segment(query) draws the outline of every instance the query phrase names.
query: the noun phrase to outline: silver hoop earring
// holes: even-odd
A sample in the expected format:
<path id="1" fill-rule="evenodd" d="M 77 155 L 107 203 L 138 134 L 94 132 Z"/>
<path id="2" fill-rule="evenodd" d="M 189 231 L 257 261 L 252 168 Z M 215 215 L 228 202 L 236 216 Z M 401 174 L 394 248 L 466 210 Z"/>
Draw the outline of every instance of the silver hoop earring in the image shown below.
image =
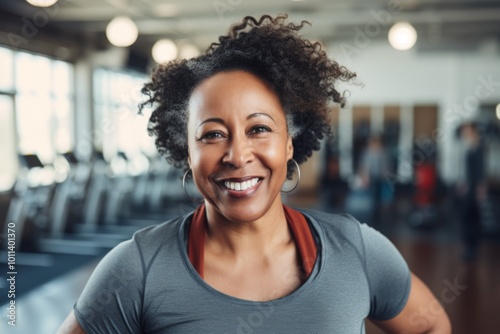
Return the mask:
<path id="1" fill-rule="evenodd" d="M 203 203 L 203 197 L 201 197 L 197 199 L 196 197 L 192 197 L 189 193 L 186 186 L 187 184 L 187 178 L 188 174 L 191 170 L 192 173 L 192 169 L 188 169 L 184 174 L 182 180 L 182 184 L 184 191 L 187 196 L 188 199 L 195 205 L 199 205 Z"/>
<path id="2" fill-rule="evenodd" d="M 294 159 L 291 159 L 291 161 L 295 164 L 297 171 L 297 181 L 293 188 L 289 190 L 283 191 L 285 190 L 281 190 L 281 192 L 286 193 L 290 193 L 295 190 L 298 186 L 300 182 L 301 178 L 301 173 L 299 165 Z"/>
<path id="3" fill-rule="evenodd" d="M 192 198 L 187 191 L 186 186 L 186 178 L 189 172 L 193 170 L 189 169 L 184 173 L 182 180 L 182 185 L 185 193 L 190 200 L 192 200 Z"/>

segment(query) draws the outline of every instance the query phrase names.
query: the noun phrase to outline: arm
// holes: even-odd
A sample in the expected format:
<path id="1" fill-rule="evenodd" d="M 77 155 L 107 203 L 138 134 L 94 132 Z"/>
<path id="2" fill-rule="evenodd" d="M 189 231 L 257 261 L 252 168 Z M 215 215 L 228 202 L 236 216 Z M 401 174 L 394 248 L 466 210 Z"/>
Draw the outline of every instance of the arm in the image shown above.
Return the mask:
<path id="1" fill-rule="evenodd" d="M 70 312 L 70 313 L 61 325 L 56 334 L 86 334 L 82 327 L 80 325 L 77 321 L 73 311 Z"/>
<path id="2" fill-rule="evenodd" d="M 398 315 L 391 319 L 382 321 L 378 320 L 370 320 L 376 325 L 387 333 L 401 333 L 410 334 L 431 333 L 447 334 L 451 333 L 451 325 L 448 317 L 446 313 L 439 302 L 425 284 L 416 276 L 412 273 L 412 286 L 408 300 L 405 307 Z"/>

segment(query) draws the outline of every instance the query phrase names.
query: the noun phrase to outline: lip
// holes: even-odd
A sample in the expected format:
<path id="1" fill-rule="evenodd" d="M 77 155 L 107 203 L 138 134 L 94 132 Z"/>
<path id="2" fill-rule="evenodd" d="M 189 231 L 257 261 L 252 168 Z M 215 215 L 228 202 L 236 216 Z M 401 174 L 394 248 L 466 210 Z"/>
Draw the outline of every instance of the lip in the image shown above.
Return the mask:
<path id="1" fill-rule="evenodd" d="M 243 198 L 252 196 L 256 192 L 260 186 L 262 182 L 263 178 L 255 176 L 248 176 L 250 177 L 234 178 L 228 178 L 220 180 L 217 183 L 228 196 L 236 198 Z M 258 177 L 258 182 L 253 186 L 245 190 L 233 190 L 228 188 L 223 184 L 228 181 L 233 182 L 242 182 L 250 180 Z"/>

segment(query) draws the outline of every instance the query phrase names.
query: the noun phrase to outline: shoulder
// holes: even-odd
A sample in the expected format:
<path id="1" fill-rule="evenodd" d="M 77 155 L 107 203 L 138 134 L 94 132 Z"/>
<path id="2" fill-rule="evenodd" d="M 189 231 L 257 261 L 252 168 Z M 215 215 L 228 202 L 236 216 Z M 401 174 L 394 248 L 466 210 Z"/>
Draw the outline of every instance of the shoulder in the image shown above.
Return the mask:
<path id="1" fill-rule="evenodd" d="M 108 269 L 117 268 L 135 268 L 130 270 L 136 270 L 142 267 L 142 269 L 153 261 L 160 250 L 164 250 L 169 248 L 178 247 L 178 234 L 180 233 L 182 224 L 189 215 L 177 217 L 160 224 L 149 226 L 139 230 L 133 234 L 132 238 L 122 242 L 113 248 L 99 263 L 98 268 L 104 268 Z"/>
<path id="2" fill-rule="evenodd" d="M 401 258 L 399 252 L 389 239 L 377 230 L 363 223 L 361 223 L 355 218 L 349 214 L 332 214 L 311 210 L 299 210 L 309 219 L 312 226 L 320 238 L 327 244 L 335 244 L 343 249 L 347 246 L 353 247 L 360 258 L 364 263 L 373 261 L 378 262 L 384 259 L 397 259 Z"/>
<path id="3" fill-rule="evenodd" d="M 311 217 L 317 220 L 322 223 L 329 224 L 337 225 L 341 226 L 345 224 L 359 224 L 358 220 L 349 214 L 345 213 L 338 214 L 328 213 L 316 210 L 308 209 L 296 209 L 307 217 Z"/>
<path id="4" fill-rule="evenodd" d="M 168 220 L 163 223 L 146 227 L 135 232 L 132 238 L 135 242 L 142 244 L 155 244 L 164 242 L 176 236 L 179 231 L 180 225 L 190 214 L 186 214 L 188 215 L 181 216 Z"/>
<path id="5" fill-rule="evenodd" d="M 365 224 L 361 224 L 358 220 L 349 214 L 345 213 L 341 214 L 337 214 L 327 213 L 319 211 L 306 209 L 300 209 L 299 211 L 306 216 L 315 229 L 319 230 L 327 237 L 334 235 L 337 237 L 344 238 L 351 240 L 356 240 L 359 242 L 363 241 L 360 238 L 362 233 L 362 229 L 367 226 Z"/>
<path id="6" fill-rule="evenodd" d="M 147 227 L 135 232 L 131 240 L 127 241 L 130 247 L 134 247 L 138 250 L 142 257 L 146 260 L 155 254 L 160 248 L 176 246 L 177 245 L 179 233 L 182 233 L 182 228 L 185 221 L 193 214 L 191 213 L 174 218 L 160 224 Z"/>
<path id="7" fill-rule="evenodd" d="M 178 217 L 160 224 L 147 227 L 135 232 L 131 239 L 122 242 L 109 251 L 99 263 L 94 272 L 94 278 L 103 277 L 109 279 L 109 275 L 114 276 L 122 280 L 124 276 L 141 276 L 147 265 L 154 260 L 156 254 L 161 249 L 175 242 L 179 227 L 182 221 L 182 217 Z"/>
<path id="8" fill-rule="evenodd" d="M 389 319 L 399 313 L 407 301 L 411 285 L 411 278 L 410 271 L 404 259 L 390 240 L 378 231 L 365 224 L 361 223 L 349 214 L 330 214 L 307 210 L 300 210 L 304 215 L 310 219 L 313 226 L 323 234 L 324 245 L 331 258 L 335 259 L 337 267 L 341 258 L 353 265 L 353 259 L 358 259 L 367 281 L 370 298 L 370 317 L 377 319 Z"/>
<path id="9" fill-rule="evenodd" d="M 366 224 L 359 221 L 354 217 L 347 213 L 335 214 L 322 212 L 320 211 L 304 209 L 300 209 L 299 211 L 312 221 L 313 225 L 315 224 L 321 228 L 326 233 L 335 233 L 351 239 L 352 238 L 362 238 L 358 241 L 363 241 L 364 238 L 370 238 L 373 236 L 383 236 L 380 232 L 371 227 Z"/>
<path id="10" fill-rule="evenodd" d="M 145 301 L 146 286 L 151 276 L 158 277 L 152 268 L 158 265 L 164 269 L 166 261 L 177 256 L 178 252 L 169 251 L 174 247 L 178 248 L 178 240 L 176 236 L 180 233 L 182 224 L 190 214 L 167 221 L 167 222 L 142 229 L 136 232 L 132 238 L 121 243 L 110 251 L 98 264 L 80 296 L 74 309 L 76 318 L 83 328 L 89 333 L 116 332 L 140 332 L 134 328 L 141 328 L 142 306 L 136 306 Z"/>

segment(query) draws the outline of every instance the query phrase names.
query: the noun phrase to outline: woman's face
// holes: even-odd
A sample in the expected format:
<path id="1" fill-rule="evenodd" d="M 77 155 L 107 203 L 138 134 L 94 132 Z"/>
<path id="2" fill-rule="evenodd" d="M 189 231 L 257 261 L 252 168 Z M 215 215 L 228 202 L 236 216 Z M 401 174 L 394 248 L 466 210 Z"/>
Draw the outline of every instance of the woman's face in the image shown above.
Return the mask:
<path id="1" fill-rule="evenodd" d="M 288 136 L 286 118 L 278 97 L 266 84 L 253 74 L 239 70 L 221 72 L 203 81 L 192 93 L 189 105 L 188 138 L 189 156 L 188 161 L 193 173 L 194 182 L 205 199 L 208 211 L 214 209 L 228 220 L 236 222 L 254 221 L 260 218 L 271 209 L 282 205 L 280 191 L 287 174 L 287 161 L 293 157 L 292 139 Z"/>

